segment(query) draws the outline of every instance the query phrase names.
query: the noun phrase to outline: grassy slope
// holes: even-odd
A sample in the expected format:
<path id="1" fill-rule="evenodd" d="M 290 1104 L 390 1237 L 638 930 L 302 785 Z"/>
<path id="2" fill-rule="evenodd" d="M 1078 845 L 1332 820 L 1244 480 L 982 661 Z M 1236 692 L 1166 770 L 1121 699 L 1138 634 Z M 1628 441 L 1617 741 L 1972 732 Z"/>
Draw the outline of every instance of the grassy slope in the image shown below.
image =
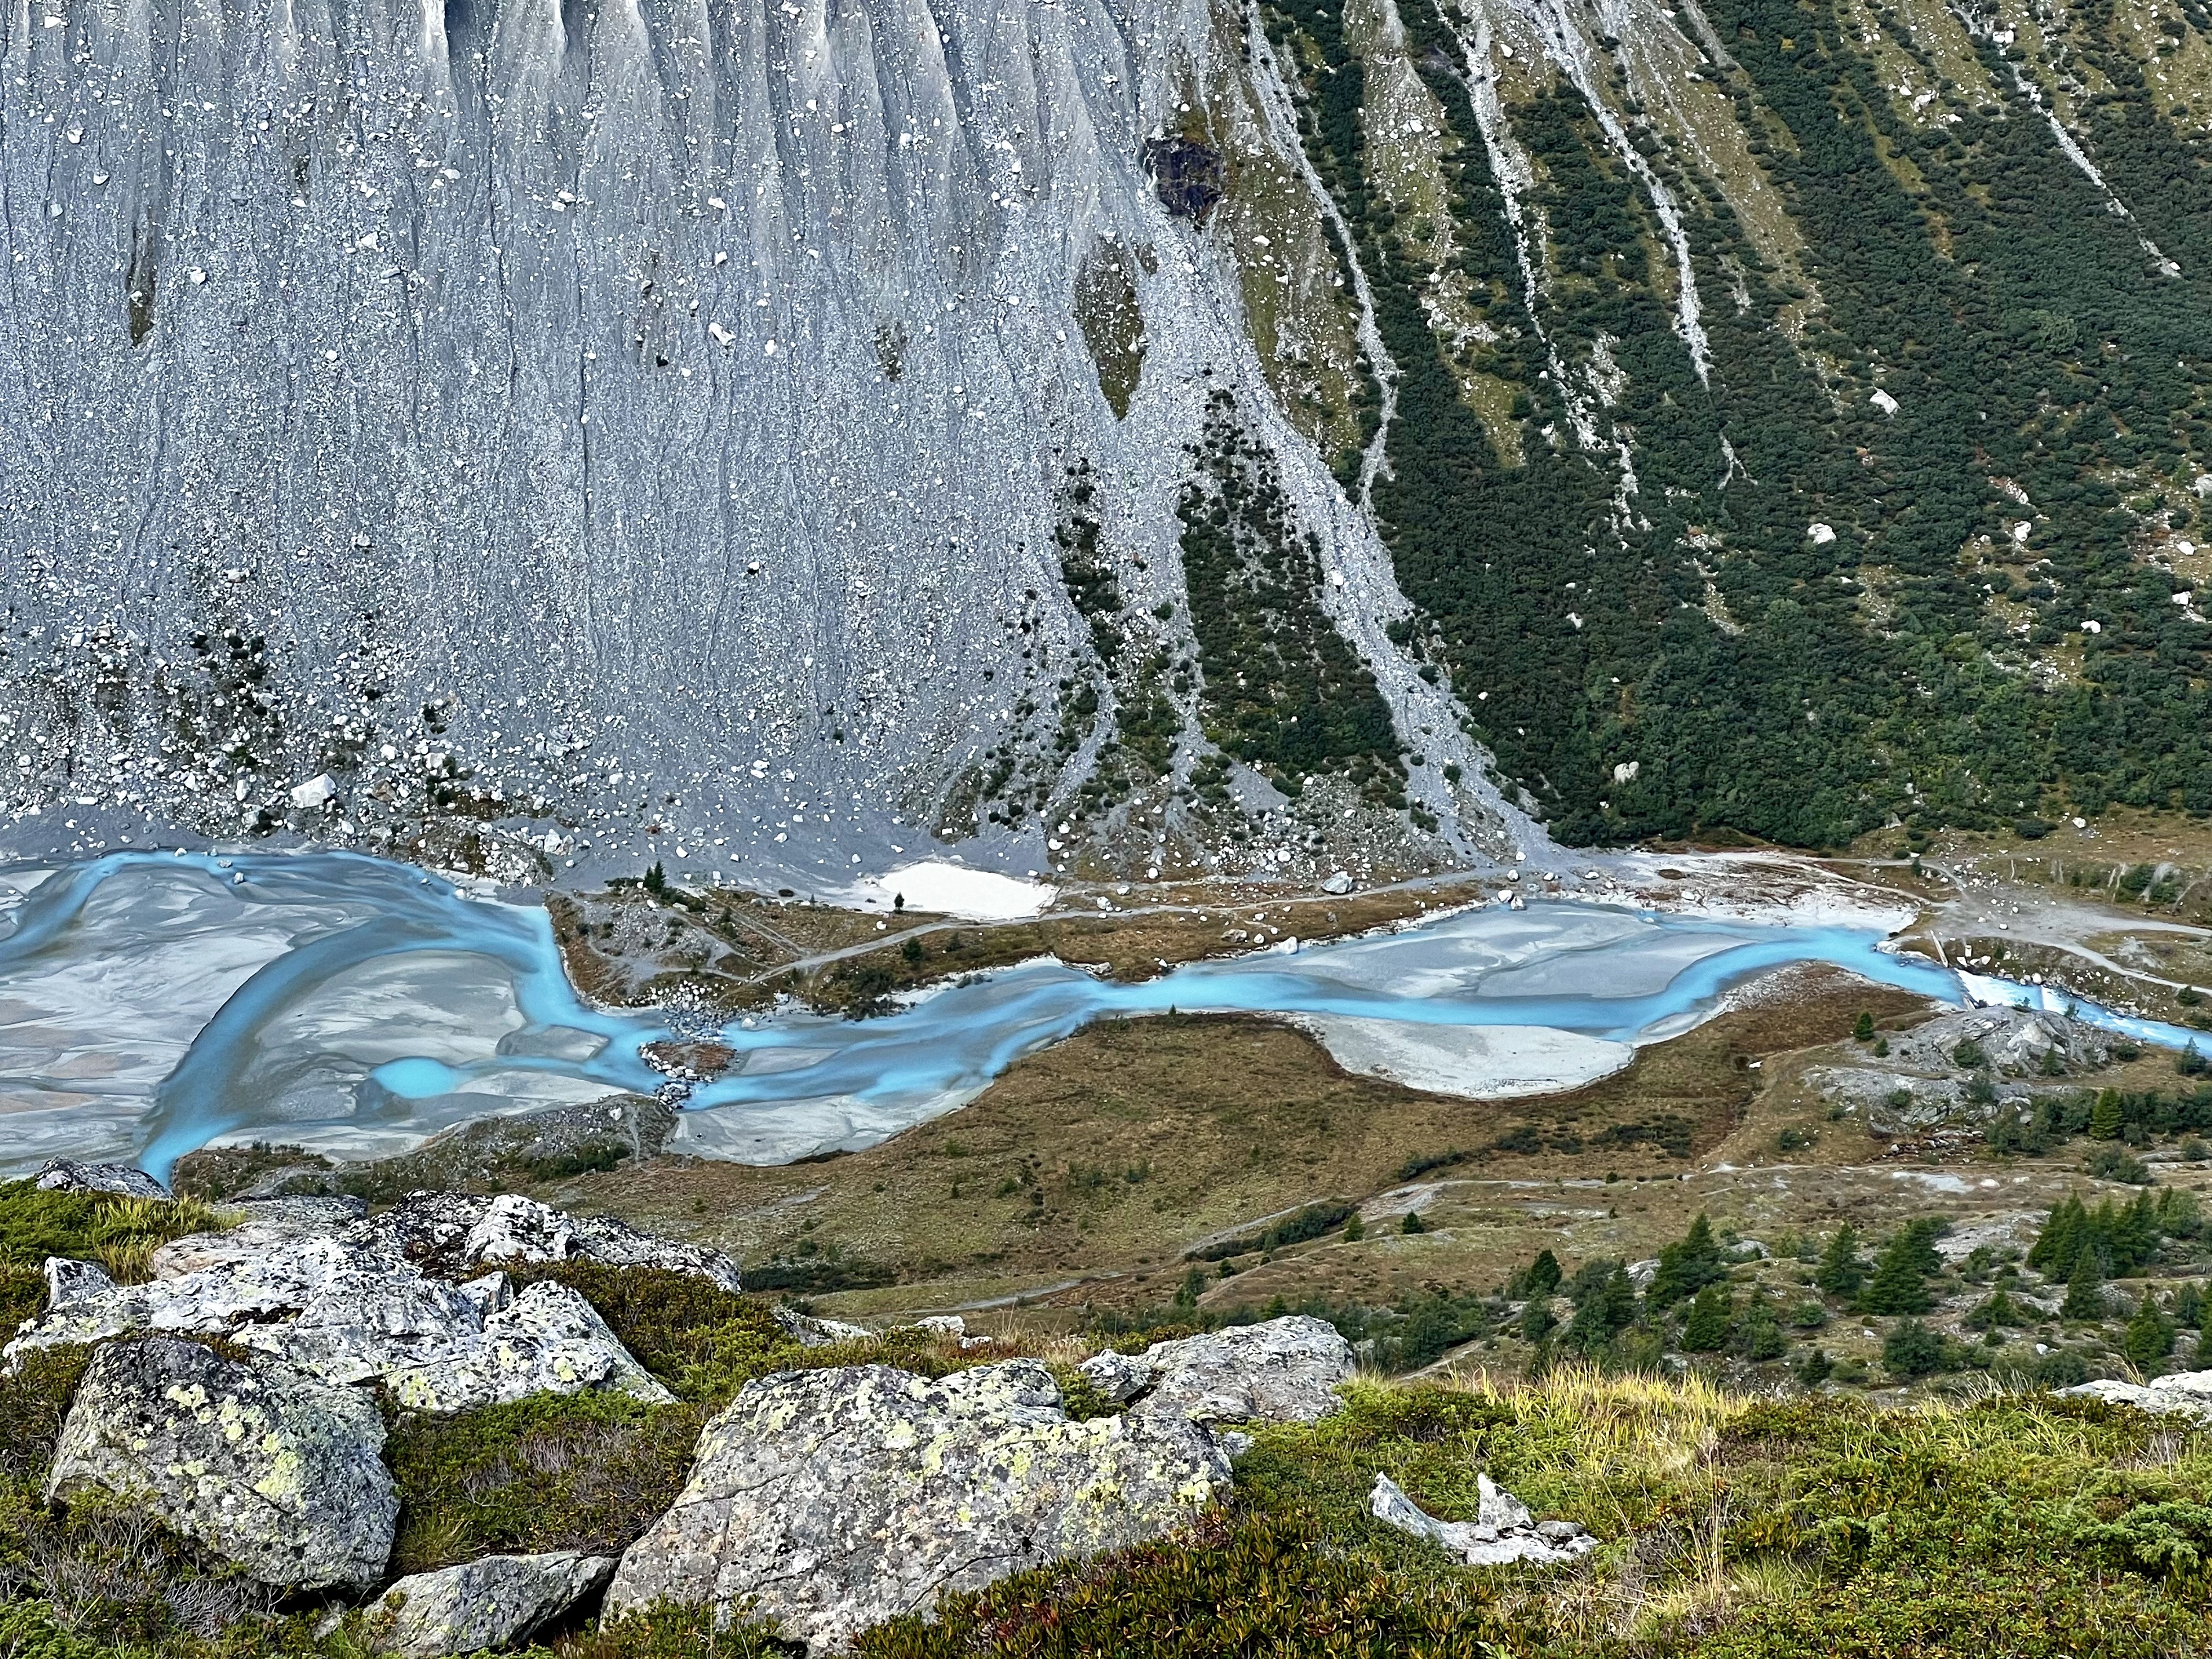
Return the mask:
<path id="1" fill-rule="evenodd" d="M 961 1112 L 871 1149 L 824 1162 L 774 1169 L 670 1159 L 575 1182 L 563 1198 L 724 1245 L 749 1261 L 821 1260 L 830 1249 L 896 1270 L 906 1283 L 838 1297 L 844 1311 L 952 1304 L 1072 1279 L 1093 1279 L 1079 1299 L 1104 1306 L 1163 1300 L 1183 1272 L 1182 1252 L 1206 1237 L 1317 1200 L 1365 1200 L 1397 1186 L 1407 1163 L 1456 1151 L 1478 1155 L 1441 1173 L 1546 1183 L 1612 1171 L 1626 1188 L 1644 1185 L 1655 1238 L 1674 1236 L 1692 1210 L 1666 1196 L 1674 1177 L 1734 1132 L 1757 1091 L 1752 1060 L 1843 1037 L 1862 1007 L 1901 1019 L 1918 1003 L 1820 974 L 1642 1054 L 1629 1072 L 1565 1095 L 1500 1103 L 1464 1101 L 1345 1074 L 1310 1038 L 1258 1018 L 1215 1017 L 1104 1023 L 1020 1062 Z M 1237 1295 L 1395 1296 L 1438 1276 L 1487 1290 L 1519 1261 L 1559 1237 L 1557 1223 L 1516 1212 L 1510 1224 L 1423 1245 L 1417 1258 L 1378 1238 L 1364 1248 L 1302 1252 L 1292 1283 L 1270 1267 Z M 1537 1152 L 1485 1151 L 1524 1124 L 1536 1134 Z"/>

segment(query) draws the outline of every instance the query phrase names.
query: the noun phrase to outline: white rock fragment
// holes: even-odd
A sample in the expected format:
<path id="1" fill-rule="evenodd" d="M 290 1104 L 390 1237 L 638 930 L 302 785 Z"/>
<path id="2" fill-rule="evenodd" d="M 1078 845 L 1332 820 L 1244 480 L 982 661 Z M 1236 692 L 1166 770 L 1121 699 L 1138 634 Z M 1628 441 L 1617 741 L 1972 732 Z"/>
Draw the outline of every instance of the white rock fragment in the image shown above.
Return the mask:
<path id="1" fill-rule="evenodd" d="M 1877 389 L 1869 396 L 1869 402 L 1886 416 L 1894 416 L 1899 411 L 1900 406 L 1896 399 L 1885 390 Z"/>
<path id="2" fill-rule="evenodd" d="M 1595 1548 L 1597 1540 L 1577 1523 L 1559 1520 L 1537 1523 L 1525 1504 L 1492 1483 L 1486 1474 L 1478 1474 L 1479 1517 L 1474 1522 L 1443 1522 L 1424 1512 L 1389 1477 L 1378 1472 L 1370 1498 L 1370 1513 L 1385 1525 L 1435 1543 L 1473 1565 L 1496 1565 L 1524 1560 L 1547 1565 L 1571 1561 Z"/>
<path id="3" fill-rule="evenodd" d="M 337 786 L 329 773 L 322 773 L 293 787 L 289 793 L 290 803 L 295 810 L 307 811 L 320 809 L 330 804 L 337 796 Z"/>
<path id="4" fill-rule="evenodd" d="M 1832 544 L 1837 538 L 1836 532 L 1832 526 L 1824 522 L 1816 521 L 1809 525 L 1808 531 L 1808 538 L 1815 545 L 1826 545 Z"/>

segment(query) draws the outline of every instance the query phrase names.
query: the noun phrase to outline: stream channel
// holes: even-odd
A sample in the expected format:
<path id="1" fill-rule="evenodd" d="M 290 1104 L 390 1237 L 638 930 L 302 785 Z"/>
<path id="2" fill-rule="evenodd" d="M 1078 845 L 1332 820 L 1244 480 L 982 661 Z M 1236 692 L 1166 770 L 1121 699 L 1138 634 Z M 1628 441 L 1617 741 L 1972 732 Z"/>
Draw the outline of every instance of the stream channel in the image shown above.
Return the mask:
<path id="1" fill-rule="evenodd" d="M 691 1091 L 670 1151 L 772 1163 L 872 1143 L 960 1105 L 1018 1059 L 1101 1018 L 1228 1010 L 1297 1018 L 1351 1066 L 1360 1053 L 1396 1056 L 1395 1075 L 1474 1097 L 1570 1085 L 1616 1067 L 1636 1046 L 1679 1034 L 1713 1013 L 1733 988 L 1788 963 L 1820 962 L 1948 1004 L 2001 1001 L 2063 1011 L 2111 1030 L 2179 1049 L 2197 1034 L 1892 951 L 1872 929 L 1717 921 L 1560 901 L 1462 911 L 1394 933 L 1194 963 L 1126 985 L 1046 958 L 942 986 L 878 1018 L 854 1022 L 788 1008 L 717 1024 L 702 1016 L 586 1007 L 567 981 L 545 911 L 471 890 L 416 868 L 343 853 L 185 855 L 149 851 L 61 867 L 0 867 L 0 1172 L 22 1173 L 50 1156 L 131 1161 L 165 1178 L 178 1157 L 218 1140 L 293 1143 L 343 1158 L 386 1157 L 473 1118 L 657 1091 L 666 1080 L 639 1058 L 640 1045 L 666 1037 L 720 1040 L 740 1056 L 732 1070 Z"/>

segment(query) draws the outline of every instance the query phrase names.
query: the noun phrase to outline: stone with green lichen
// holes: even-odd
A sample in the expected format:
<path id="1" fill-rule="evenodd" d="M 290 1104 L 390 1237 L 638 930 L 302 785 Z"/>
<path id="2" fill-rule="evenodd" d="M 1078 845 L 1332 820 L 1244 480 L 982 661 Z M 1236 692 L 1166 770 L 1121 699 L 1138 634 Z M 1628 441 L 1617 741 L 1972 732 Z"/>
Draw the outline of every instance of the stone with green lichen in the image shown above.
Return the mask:
<path id="1" fill-rule="evenodd" d="M 102 1492 L 135 1502 L 176 1534 L 201 1544 L 264 1583 L 301 1589 L 368 1585 L 381 1575 L 391 1548 L 398 1504 L 392 1476 L 379 1457 L 386 1435 L 380 1414 L 366 1394 L 326 1384 L 271 1364 L 251 1367 L 223 1358 L 200 1344 L 158 1336 L 109 1344 L 97 1352 L 81 1382 L 56 1448 L 45 1493 L 50 1503 Z"/>
<path id="2" fill-rule="evenodd" d="M 895 1614 L 931 1608 L 941 1592 L 975 1589 L 1024 1569 L 1125 1547 L 1174 1530 L 1198 1516 L 1229 1484 L 1229 1464 L 1210 1432 L 1182 1418 L 1146 1413 L 1071 1421 L 1049 1371 L 1020 1359 L 932 1380 L 880 1364 L 777 1375 L 752 1382 L 703 1431 L 690 1480 L 665 1517 L 627 1552 L 607 1594 L 610 1616 L 666 1601 L 733 1608 L 747 1603 L 817 1654 L 842 1650 L 862 1630 Z"/>

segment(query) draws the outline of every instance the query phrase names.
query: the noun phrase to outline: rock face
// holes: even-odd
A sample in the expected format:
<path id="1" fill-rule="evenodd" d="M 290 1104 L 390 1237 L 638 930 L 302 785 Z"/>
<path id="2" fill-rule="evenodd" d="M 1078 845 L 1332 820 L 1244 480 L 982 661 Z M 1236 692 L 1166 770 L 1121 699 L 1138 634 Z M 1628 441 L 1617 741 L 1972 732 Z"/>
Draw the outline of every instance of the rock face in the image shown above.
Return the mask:
<path id="1" fill-rule="evenodd" d="M 566 1394 L 606 1389 L 659 1403 L 674 1396 L 629 1355 L 589 1303 L 572 1289 L 552 1282 L 539 1282 L 483 1319 L 480 1338 L 455 1353 L 386 1373 L 394 1399 L 404 1407 L 435 1413 L 456 1412 L 545 1392 Z M 492 1275 L 488 1297 L 505 1297 L 503 1275 Z"/>
<path id="2" fill-rule="evenodd" d="M 417 1193 L 364 1224 L 367 1234 L 384 1248 L 435 1272 L 455 1274 L 484 1265 L 584 1259 L 611 1266 L 653 1267 L 691 1274 L 735 1293 L 742 1288 L 737 1263 L 719 1252 L 649 1235 L 611 1218 L 568 1214 L 515 1194 L 489 1197 L 457 1194 Z"/>
<path id="3" fill-rule="evenodd" d="M 121 1286 L 90 1264 L 50 1261 L 48 1311 L 24 1326 L 3 1352 L 9 1364 L 29 1348 L 87 1344 L 141 1331 L 222 1336 L 325 1382 L 344 1385 L 382 1379 L 404 1402 L 422 1410 L 456 1411 L 541 1392 L 609 1389 L 659 1402 L 672 1396 L 635 1361 L 582 1297 L 557 1284 L 541 1283 L 513 1297 L 503 1274 L 495 1273 L 462 1285 L 432 1277 L 396 1251 L 370 1223 L 332 1231 L 326 1212 L 275 1207 L 226 1232 L 180 1237 L 155 1253 L 150 1282 Z"/>
<path id="4" fill-rule="evenodd" d="M 2164 1375 L 2146 1384 L 2134 1384 L 2114 1379 L 2099 1380 L 2058 1391 L 2063 1395 L 2093 1397 L 2160 1414 L 2183 1414 L 2212 1424 L 2212 1370 Z"/>
<path id="5" fill-rule="evenodd" d="M 368 1639 L 380 1651 L 422 1659 L 502 1648 L 522 1641 L 604 1586 L 616 1565 L 614 1559 L 563 1552 L 526 1556 L 499 1555 L 399 1579 L 368 1611 Z"/>
<path id="6" fill-rule="evenodd" d="M 1559 1521 L 1536 1522 L 1525 1504 L 1492 1483 L 1486 1473 L 1478 1474 L 1479 1507 L 1475 1522 L 1443 1522 L 1421 1510 L 1392 1480 L 1378 1472 L 1370 1501 L 1370 1512 L 1386 1525 L 1436 1543 L 1472 1565 L 1492 1565 L 1525 1560 L 1551 1565 L 1572 1560 L 1595 1548 L 1597 1540 L 1576 1522 Z"/>
<path id="7" fill-rule="evenodd" d="M 2040 1090 L 2073 1087 L 2063 1080 L 2101 1065 L 2109 1055 L 2109 1039 L 2094 1029 L 2049 1012 L 1993 1006 L 1952 1011 L 1887 1039 L 1890 1053 L 1881 1059 L 1866 1054 L 1864 1063 L 1808 1068 L 1804 1081 L 1830 1103 L 1858 1109 L 1869 1129 L 1881 1133 L 1912 1133 L 1949 1122 L 1984 1122 L 1998 1113 L 2031 1104 Z M 1995 1092 L 1977 1101 L 1967 1085 L 1985 1071 Z M 1968 1043 L 1981 1053 L 1979 1061 L 1962 1062 L 1957 1056 Z"/>
<path id="8" fill-rule="evenodd" d="M 1150 1414 L 1072 1421 L 1049 1372 L 1030 1360 L 975 1368 L 935 1382 L 883 1365 L 781 1374 L 752 1382 L 702 1432 L 691 1478 L 667 1516 L 626 1553 L 607 1594 L 611 1614 L 663 1601 L 727 1607 L 749 1598 L 816 1654 L 842 1649 L 860 1629 L 897 1613 L 930 1607 L 942 1590 L 973 1589 L 1034 1565 L 1119 1548 L 1166 1533 L 1196 1516 L 1228 1483 L 1229 1466 L 1209 1432 L 1182 1418 Z"/>
<path id="9" fill-rule="evenodd" d="M 171 1529 L 213 1550 L 264 1583 L 304 1589 L 367 1585 L 380 1576 L 392 1546 L 398 1503 L 392 1477 L 378 1456 L 385 1438 L 381 1419 L 367 1397 L 274 1366 L 253 1368 L 222 1359 L 199 1344 L 157 1336 L 104 1346 L 88 1367 L 58 1443 L 46 1492 L 50 1502 L 101 1491 L 139 1502 Z"/>
<path id="10" fill-rule="evenodd" d="M 166 1199 L 171 1195 L 160 1181 L 131 1165 L 106 1163 L 84 1163 L 65 1158 L 49 1159 L 34 1178 L 40 1190 L 89 1194 L 108 1194 L 141 1198 Z"/>
<path id="11" fill-rule="evenodd" d="M 1355 1373 L 1355 1359 L 1349 1344 L 1326 1322 L 1309 1316 L 1295 1316 L 1154 1345 L 1138 1357 L 1103 1352 L 1079 1367 L 1116 1404 L 1137 1401 L 1147 1413 L 1180 1415 L 1204 1424 L 1311 1421 L 1334 1412 L 1339 1404 L 1335 1389 Z"/>

